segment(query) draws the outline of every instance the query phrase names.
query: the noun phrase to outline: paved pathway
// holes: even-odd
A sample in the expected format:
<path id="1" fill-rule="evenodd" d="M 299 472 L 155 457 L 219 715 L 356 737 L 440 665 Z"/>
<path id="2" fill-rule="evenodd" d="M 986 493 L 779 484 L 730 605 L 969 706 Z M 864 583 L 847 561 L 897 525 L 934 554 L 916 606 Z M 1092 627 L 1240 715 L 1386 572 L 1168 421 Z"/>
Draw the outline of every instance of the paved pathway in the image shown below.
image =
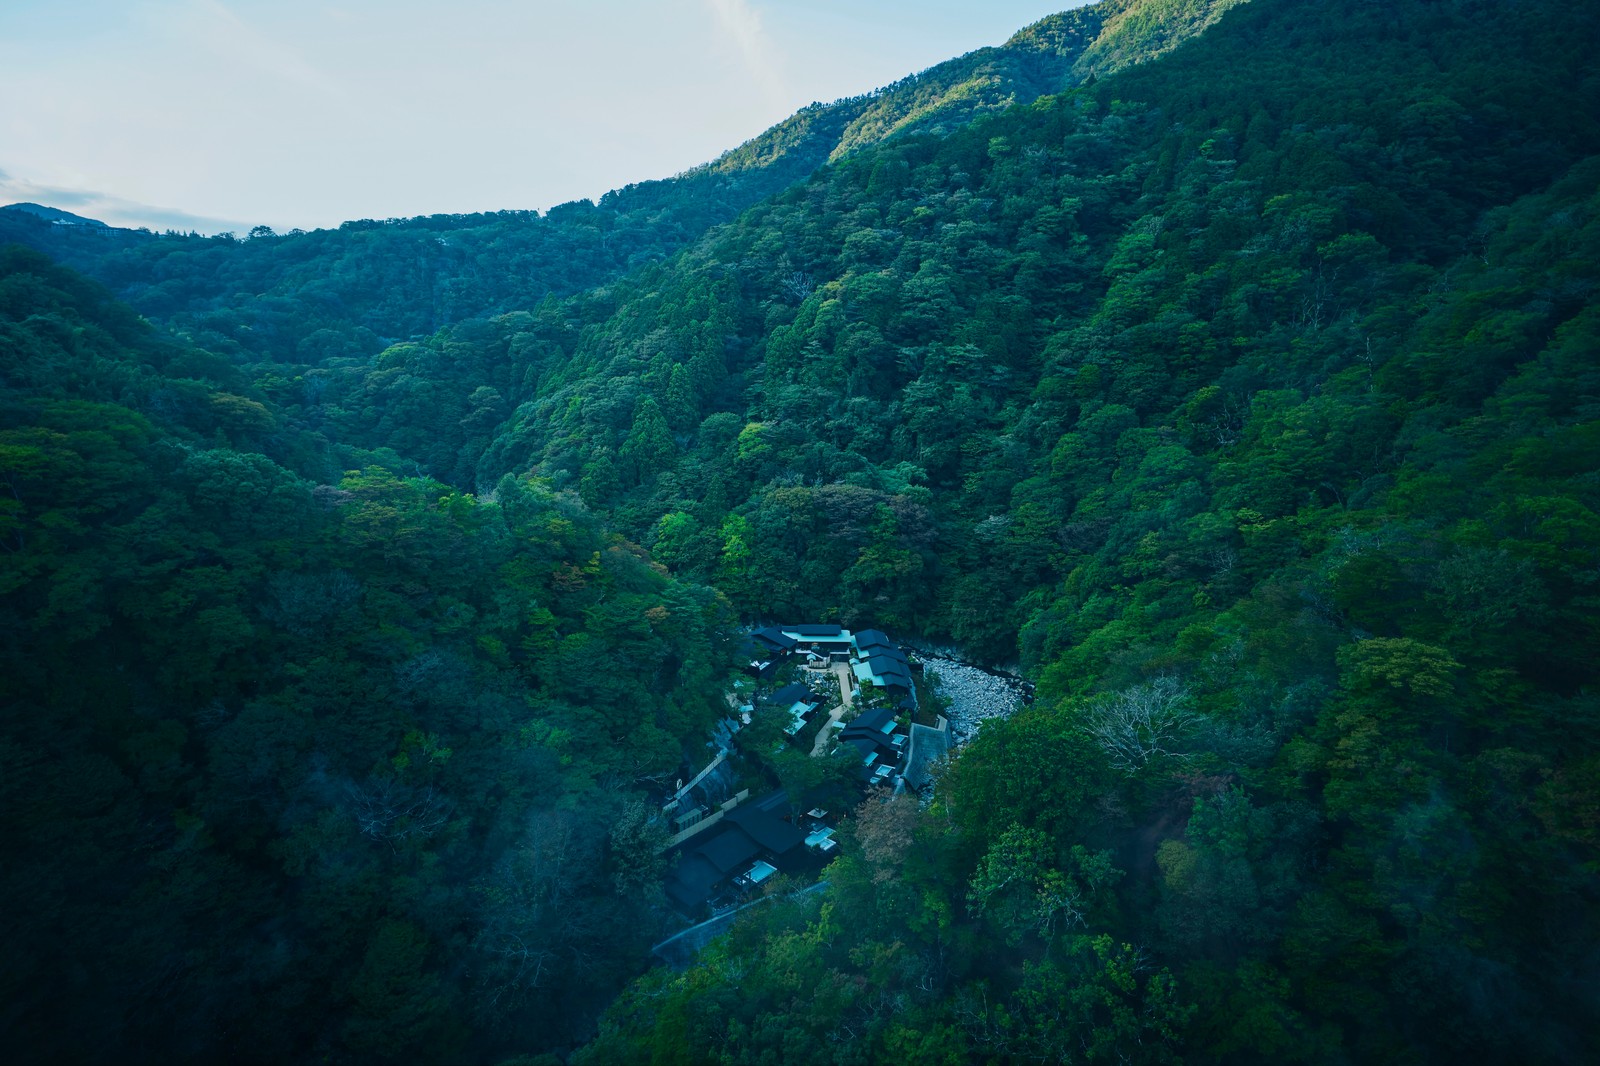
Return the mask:
<path id="1" fill-rule="evenodd" d="M 654 946 L 651 951 L 674 969 L 685 969 L 693 960 L 694 956 L 712 940 L 726 931 L 738 913 L 746 909 L 766 902 L 774 897 L 762 896 L 754 900 L 684 930 Z M 823 880 L 790 894 L 791 899 L 809 896 L 827 888 L 830 882 Z"/>
<path id="2" fill-rule="evenodd" d="M 812 752 L 813 757 L 824 754 L 829 738 L 845 712 L 853 706 L 853 698 L 850 682 L 851 675 L 849 665 L 845 663 L 833 663 L 832 667 L 840 686 L 841 694 L 841 705 L 831 712 L 827 721 L 818 733 Z"/>

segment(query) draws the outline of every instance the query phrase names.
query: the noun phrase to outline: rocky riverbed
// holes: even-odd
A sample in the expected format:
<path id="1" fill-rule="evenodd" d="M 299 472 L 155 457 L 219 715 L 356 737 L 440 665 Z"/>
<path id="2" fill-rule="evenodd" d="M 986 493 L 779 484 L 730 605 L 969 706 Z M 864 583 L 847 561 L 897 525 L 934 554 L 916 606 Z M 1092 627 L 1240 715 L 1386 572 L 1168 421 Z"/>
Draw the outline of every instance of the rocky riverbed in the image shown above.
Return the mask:
<path id="1" fill-rule="evenodd" d="M 953 742 L 958 745 L 970 740 L 986 720 L 1009 717 L 1023 705 L 1024 683 L 1016 678 L 998 674 L 948 658 L 922 654 L 920 658 L 930 674 L 938 676 L 938 690 L 949 703 L 948 715 L 950 722 Z"/>

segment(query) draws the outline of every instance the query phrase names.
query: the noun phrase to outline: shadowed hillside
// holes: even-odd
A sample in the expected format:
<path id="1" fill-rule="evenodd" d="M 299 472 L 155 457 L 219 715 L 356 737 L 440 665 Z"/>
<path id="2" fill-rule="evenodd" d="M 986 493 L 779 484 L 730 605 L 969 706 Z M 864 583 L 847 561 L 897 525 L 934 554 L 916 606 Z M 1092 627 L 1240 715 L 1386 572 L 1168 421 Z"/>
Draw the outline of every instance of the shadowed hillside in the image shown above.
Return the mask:
<path id="1" fill-rule="evenodd" d="M 3 1016 L 24 1059 L 545 1062 L 1589 1062 L 1600 1037 L 1600 570 L 1600 15 L 1552 0 L 1109 2 L 1058 16 L 870 97 L 810 108 L 704 169 L 549 213 L 417 219 L 243 240 L 98 233 L 0 211 L 0 226 L 60 253 L 65 266 L 18 247 L 0 254 L 0 610 L 7 713 L 0 717 L 1 896 L 15 916 Z M 710 729 L 727 713 L 739 623 L 781 618 L 877 629 L 1021 670 L 1038 698 L 961 746 L 927 797 L 874 795 L 843 818 L 823 890 L 783 879 L 681 971 L 651 967 L 648 946 L 668 936 L 662 799 L 705 764 Z M 754 715 L 752 791 L 815 770 Z"/>

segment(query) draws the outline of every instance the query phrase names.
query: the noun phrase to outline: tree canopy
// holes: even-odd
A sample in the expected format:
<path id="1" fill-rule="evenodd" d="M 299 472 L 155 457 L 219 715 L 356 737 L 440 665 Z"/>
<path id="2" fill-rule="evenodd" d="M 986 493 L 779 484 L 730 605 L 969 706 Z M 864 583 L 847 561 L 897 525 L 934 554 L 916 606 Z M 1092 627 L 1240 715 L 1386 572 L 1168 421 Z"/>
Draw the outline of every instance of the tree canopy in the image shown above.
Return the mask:
<path id="1" fill-rule="evenodd" d="M 32 1058 L 191 1058 L 623 1062 L 1587 1061 L 1599 1037 L 1593 977 L 1600 910 L 1600 571 L 1600 106 L 1600 15 L 1583 4 L 1107 0 L 872 96 L 811 109 L 700 171 L 535 217 L 419 219 L 241 241 L 61 233 L 5 222 L 67 265 L 15 247 L 0 253 L 0 575 L 7 713 L 0 725 L 4 897 L 18 920 L 4 977 L 8 1017 Z M 1019 668 L 1038 684 L 1033 706 L 985 728 L 940 774 L 930 803 L 872 795 L 850 816 L 824 892 L 773 896 L 683 970 L 648 969 L 646 948 L 666 928 L 648 799 L 698 758 L 723 703 L 737 623 L 778 618 L 882 626 Z"/>

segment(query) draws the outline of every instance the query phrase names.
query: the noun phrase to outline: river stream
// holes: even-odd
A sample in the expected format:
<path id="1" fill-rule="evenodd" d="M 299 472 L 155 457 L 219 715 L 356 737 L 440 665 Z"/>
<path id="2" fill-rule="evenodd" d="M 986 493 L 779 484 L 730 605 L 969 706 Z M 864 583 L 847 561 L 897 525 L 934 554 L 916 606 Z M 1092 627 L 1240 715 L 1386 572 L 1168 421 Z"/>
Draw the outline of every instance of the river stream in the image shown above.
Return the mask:
<path id="1" fill-rule="evenodd" d="M 1007 718 L 1023 706 L 1027 684 L 1014 677 L 994 672 L 943 656 L 919 653 L 918 657 L 924 664 L 929 674 L 938 676 L 938 692 L 949 702 L 947 714 L 951 724 L 952 742 L 957 745 L 967 743 L 988 720 Z"/>

